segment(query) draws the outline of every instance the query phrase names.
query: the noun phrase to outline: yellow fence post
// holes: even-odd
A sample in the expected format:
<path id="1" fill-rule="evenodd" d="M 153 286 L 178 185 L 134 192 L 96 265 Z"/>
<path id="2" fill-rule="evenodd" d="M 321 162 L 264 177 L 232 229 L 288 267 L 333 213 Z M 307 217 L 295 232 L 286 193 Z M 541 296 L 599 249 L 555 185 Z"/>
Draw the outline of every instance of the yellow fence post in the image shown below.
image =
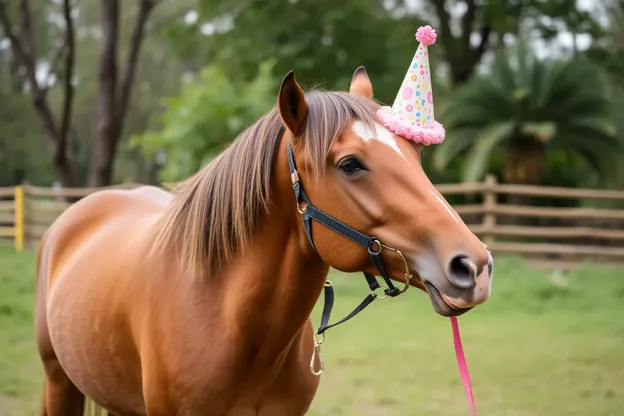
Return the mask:
<path id="1" fill-rule="evenodd" d="M 23 186 L 19 185 L 14 188 L 14 241 L 16 250 L 19 252 L 23 251 L 24 245 L 24 190 Z"/>

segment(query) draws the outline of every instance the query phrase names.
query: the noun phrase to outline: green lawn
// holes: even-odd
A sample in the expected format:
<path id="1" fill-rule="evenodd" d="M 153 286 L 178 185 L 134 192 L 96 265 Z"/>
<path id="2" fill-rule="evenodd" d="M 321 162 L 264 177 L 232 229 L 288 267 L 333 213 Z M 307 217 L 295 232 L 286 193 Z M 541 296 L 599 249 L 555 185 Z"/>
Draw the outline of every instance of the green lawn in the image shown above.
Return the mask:
<path id="1" fill-rule="evenodd" d="M 602 269 L 589 264 L 563 277 L 524 268 L 519 259 L 499 257 L 496 263 L 493 296 L 488 303 L 459 318 L 478 411 L 481 416 L 605 416 L 624 415 L 624 270 Z M 425 294 L 412 289 L 403 296 L 378 302 L 349 322 L 328 332 L 323 351 L 325 370 L 319 390 L 310 415 L 470 415 L 455 362 L 450 324 L 447 319 L 435 315 Z M 32 294 L 34 286 L 34 253 L 14 254 L 12 248 L 0 246 L 0 415 L 18 416 L 35 414 L 40 402 L 41 371 L 32 336 Z M 366 295 L 366 286 L 361 275 L 343 275 L 336 273 L 332 277 L 336 290 L 336 320 L 349 311 Z M 318 309 L 313 317 L 318 321 Z"/>

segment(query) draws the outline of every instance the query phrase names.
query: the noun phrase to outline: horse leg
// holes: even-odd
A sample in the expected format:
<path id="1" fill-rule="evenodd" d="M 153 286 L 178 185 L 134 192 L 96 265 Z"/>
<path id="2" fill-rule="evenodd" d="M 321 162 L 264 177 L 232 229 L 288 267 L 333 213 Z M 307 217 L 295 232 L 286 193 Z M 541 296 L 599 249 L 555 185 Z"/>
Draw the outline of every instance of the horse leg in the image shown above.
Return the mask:
<path id="1" fill-rule="evenodd" d="M 78 390 L 65 373 L 58 362 L 53 362 L 47 359 L 44 365 L 46 374 L 44 400 L 43 416 L 82 416 L 84 407 L 84 395 Z"/>
<path id="2" fill-rule="evenodd" d="M 44 416 L 83 416 L 85 397 L 71 381 L 59 362 L 51 342 L 47 319 L 44 279 L 38 276 L 35 307 L 35 326 L 36 342 L 45 372 L 45 385 L 42 414 Z"/>

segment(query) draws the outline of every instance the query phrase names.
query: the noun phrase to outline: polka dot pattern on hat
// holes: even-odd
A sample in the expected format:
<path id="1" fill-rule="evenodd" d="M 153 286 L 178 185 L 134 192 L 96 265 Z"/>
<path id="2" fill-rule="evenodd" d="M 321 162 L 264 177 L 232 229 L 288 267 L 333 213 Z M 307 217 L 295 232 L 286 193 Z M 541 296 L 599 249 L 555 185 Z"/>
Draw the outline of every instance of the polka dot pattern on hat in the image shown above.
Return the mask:
<path id="1" fill-rule="evenodd" d="M 391 108 L 386 106 L 378 112 L 378 116 L 384 125 L 392 131 L 407 138 L 427 144 L 439 143 L 444 139 L 445 131 L 441 124 L 435 121 L 433 101 L 431 73 L 430 71 L 427 46 L 435 43 L 437 36 L 434 29 L 429 26 L 419 27 L 415 37 L 420 43 L 401 85 Z"/>

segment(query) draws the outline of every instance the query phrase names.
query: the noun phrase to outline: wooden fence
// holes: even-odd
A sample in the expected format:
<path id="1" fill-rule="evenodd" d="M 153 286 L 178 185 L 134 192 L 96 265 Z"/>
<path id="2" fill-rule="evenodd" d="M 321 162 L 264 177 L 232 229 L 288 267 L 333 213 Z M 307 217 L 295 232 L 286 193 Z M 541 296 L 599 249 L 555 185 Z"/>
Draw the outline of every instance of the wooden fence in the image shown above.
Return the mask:
<path id="1" fill-rule="evenodd" d="M 436 185 L 440 191 L 469 226 L 488 246 L 495 253 L 518 254 L 536 264 L 551 268 L 571 268 L 587 257 L 603 264 L 624 265 L 624 191 L 498 184 L 494 177 L 488 177 L 484 182 Z M 80 198 L 100 189 L 92 188 L 73 188 L 67 189 L 23 186 L 14 188 L 0 188 L 0 237 L 13 239 L 18 250 L 25 246 L 34 248 L 49 226 L 70 204 L 67 199 Z M 131 188 L 139 185 L 125 184 L 116 187 Z"/>

